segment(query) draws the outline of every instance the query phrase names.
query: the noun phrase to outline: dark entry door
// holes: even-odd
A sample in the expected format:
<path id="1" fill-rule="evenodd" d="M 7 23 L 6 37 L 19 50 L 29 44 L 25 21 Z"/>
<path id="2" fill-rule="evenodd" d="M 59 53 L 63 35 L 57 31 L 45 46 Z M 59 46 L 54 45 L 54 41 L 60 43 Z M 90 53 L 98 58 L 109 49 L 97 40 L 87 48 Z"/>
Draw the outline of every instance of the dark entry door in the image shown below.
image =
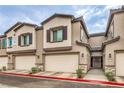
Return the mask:
<path id="1" fill-rule="evenodd" d="M 102 58 L 100 57 L 92 57 L 91 62 L 91 67 L 94 68 L 102 68 Z"/>

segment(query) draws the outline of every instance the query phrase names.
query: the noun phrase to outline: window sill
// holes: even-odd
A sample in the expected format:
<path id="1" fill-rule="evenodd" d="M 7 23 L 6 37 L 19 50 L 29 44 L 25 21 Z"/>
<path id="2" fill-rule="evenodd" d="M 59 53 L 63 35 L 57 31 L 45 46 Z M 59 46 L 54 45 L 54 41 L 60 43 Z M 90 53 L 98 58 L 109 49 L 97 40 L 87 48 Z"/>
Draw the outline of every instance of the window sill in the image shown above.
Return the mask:
<path id="1" fill-rule="evenodd" d="M 57 43 L 65 41 L 63 40 L 59 41 L 52 41 L 48 43 Z"/>
<path id="2" fill-rule="evenodd" d="M 20 45 L 20 47 L 27 47 L 31 45 L 31 44 L 27 45 Z"/>
<path id="3" fill-rule="evenodd" d="M 9 48 L 13 48 L 11 47 L 6 47 Z"/>

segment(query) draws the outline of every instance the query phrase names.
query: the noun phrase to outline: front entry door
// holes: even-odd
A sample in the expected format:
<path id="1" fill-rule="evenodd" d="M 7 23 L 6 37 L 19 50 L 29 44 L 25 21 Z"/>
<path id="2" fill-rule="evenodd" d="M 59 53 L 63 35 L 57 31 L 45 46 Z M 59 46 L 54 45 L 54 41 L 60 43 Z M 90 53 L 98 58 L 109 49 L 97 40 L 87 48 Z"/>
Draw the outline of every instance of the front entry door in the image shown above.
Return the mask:
<path id="1" fill-rule="evenodd" d="M 91 67 L 94 68 L 102 68 L 102 58 L 100 57 L 92 57 L 91 63 Z"/>

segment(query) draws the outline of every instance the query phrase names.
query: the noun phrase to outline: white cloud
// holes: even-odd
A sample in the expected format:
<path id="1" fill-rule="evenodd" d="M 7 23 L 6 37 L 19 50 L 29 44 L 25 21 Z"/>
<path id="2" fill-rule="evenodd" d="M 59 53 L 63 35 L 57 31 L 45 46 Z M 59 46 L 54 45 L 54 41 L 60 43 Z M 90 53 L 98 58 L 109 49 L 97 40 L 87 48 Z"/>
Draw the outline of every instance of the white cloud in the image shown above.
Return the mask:
<path id="1" fill-rule="evenodd" d="M 84 21 L 85 19 L 86 25 L 87 27 L 90 32 L 96 32 L 105 31 L 105 27 L 107 22 L 107 18 L 109 13 L 109 9 L 118 8 L 122 7 L 118 5 L 116 6 L 114 5 L 104 6 L 101 8 L 98 7 L 100 6 L 92 6 L 94 5 L 90 6 L 91 5 L 87 6 L 86 5 L 82 6 L 79 6 L 73 5 L 72 7 L 72 11 L 70 8 L 71 13 L 77 17 L 81 16 L 83 15 L 84 17 Z M 11 14 L 7 16 L 8 15 L 2 14 L 0 12 L 0 25 L 1 29 L 0 33 L 2 33 L 17 22 L 19 21 L 23 22 L 27 22 L 35 24 L 40 25 L 41 22 L 45 19 L 51 15 L 53 14 L 50 14 L 56 12 L 54 9 L 53 11 L 49 9 L 49 11 L 44 8 L 43 10 L 42 7 L 39 6 L 38 8 L 34 8 L 33 6 L 31 7 L 25 6 L 27 7 L 19 7 L 21 11 L 13 12 L 13 14 Z M 99 20 L 98 17 L 101 17 Z M 29 12 L 25 12 L 25 10 L 27 11 Z M 61 13 L 61 8 L 60 11 Z M 24 9 L 24 13 L 23 11 Z"/>
<path id="2" fill-rule="evenodd" d="M 75 14 L 77 16 L 81 16 L 82 14 L 86 23 L 86 25 L 89 31 L 89 33 L 97 32 L 101 32 L 105 31 L 106 26 L 109 14 L 109 10 L 112 9 L 116 9 L 122 7 L 119 5 L 109 5 L 107 6 L 101 6 L 103 7 L 99 6 L 81 6 L 83 7 L 79 6 L 75 6 L 71 7 L 74 8 Z M 94 21 L 95 18 L 96 21 Z"/>
<path id="3" fill-rule="evenodd" d="M 87 7 L 82 7 L 82 8 L 75 7 L 75 10 L 77 8 L 77 10 L 75 12 L 76 16 L 82 16 L 83 14 L 84 20 L 86 20 L 87 21 L 91 19 L 92 16 L 90 15 L 93 15 L 96 8 L 97 7 L 92 7 L 92 8 L 89 6 L 85 6 Z"/>
<path id="4" fill-rule="evenodd" d="M 121 8 L 121 5 L 109 5 L 104 8 L 105 10 L 114 9 Z"/>
<path id="5" fill-rule="evenodd" d="M 89 25 L 89 30 L 90 32 L 88 33 L 93 33 L 104 32 L 105 30 L 106 24 L 106 22 L 107 24 L 106 19 L 102 18 L 104 19 L 102 19 L 99 21 L 97 21 L 93 24 Z"/>

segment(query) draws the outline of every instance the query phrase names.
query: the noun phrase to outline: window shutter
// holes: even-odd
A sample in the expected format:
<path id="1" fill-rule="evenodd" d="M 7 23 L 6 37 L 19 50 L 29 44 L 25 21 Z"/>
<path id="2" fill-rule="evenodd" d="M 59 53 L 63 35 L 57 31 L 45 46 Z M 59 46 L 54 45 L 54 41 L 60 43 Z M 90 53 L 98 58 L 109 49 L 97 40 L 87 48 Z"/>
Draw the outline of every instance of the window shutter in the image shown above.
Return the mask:
<path id="1" fill-rule="evenodd" d="M 32 33 L 30 33 L 29 36 L 29 44 L 32 44 Z"/>
<path id="2" fill-rule="evenodd" d="M 2 45 L 2 44 L 0 39 L 0 50 Z"/>
<path id="3" fill-rule="evenodd" d="M 18 45 L 21 46 L 21 36 L 18 36 Z"/>
<path id="4" fill-rule="evenodd" d="M 50 31 L 52 30 L 47 30 L 47 37 L 46 35 L 47 42 L 50 42 Z"/>
<path id="5" fill-rule="evenodd" d="M 6 47 L 6 39 L 4 39 L 6 38 L 2 39 L 2 48 L 5 49 Z"/>
<path id="6" fill-rule="evenodd" d="M 67 40 L 67 26 L 66 26 L 64 27 L 63 28 L 63 40 Z"/>
<path id="7" fill-rule="evenodd" d="M 4 47 L 4 41 L 3 40 L 5 39 L 2 39 L 2 50 Z"/>

